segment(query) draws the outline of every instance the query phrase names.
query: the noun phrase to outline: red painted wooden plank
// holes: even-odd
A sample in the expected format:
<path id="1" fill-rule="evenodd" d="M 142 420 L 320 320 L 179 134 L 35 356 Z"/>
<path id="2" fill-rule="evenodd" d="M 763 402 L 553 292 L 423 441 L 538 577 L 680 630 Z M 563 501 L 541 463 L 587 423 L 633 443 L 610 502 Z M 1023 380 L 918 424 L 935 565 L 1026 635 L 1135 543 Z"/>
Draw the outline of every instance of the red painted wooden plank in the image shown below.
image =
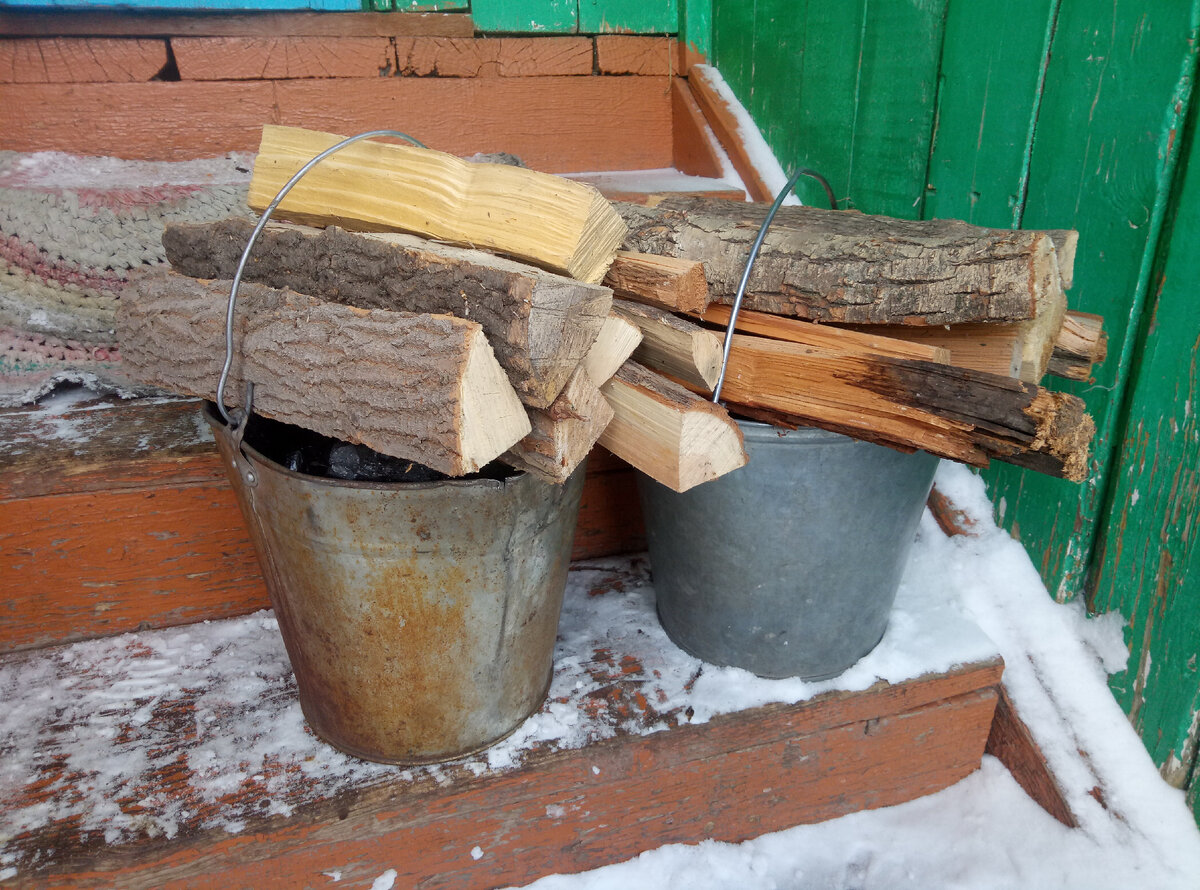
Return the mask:
<path id="1" fill-rule="evenodd" d="M 156 76 L 167 64 L 167 43 L 163 40 L 83 38 L 47 38 L 43 39 L 0 39 L 0 83 L 144 82 Z"/>

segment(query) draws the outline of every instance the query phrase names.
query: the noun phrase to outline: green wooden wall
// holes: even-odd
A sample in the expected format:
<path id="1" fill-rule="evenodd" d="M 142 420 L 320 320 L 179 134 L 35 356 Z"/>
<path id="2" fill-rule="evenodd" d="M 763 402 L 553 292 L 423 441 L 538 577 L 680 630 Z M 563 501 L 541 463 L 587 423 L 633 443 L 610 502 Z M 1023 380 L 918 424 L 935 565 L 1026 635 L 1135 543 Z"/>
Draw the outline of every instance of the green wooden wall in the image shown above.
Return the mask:
<path id="1" fill-rule="evenodd" d="M 1054 595 L 1064 600 L 1083 593 L 1094 611 L 1119 610 L 1128 621 L 1129 667 L 1111 685 L 1169 780 L 1190 789 L 1193 806 L 1200 808 L 1196 755 L 1200 721 L 1200 547 L 1200 432 L 1197 425 L 1200 317 L 1191 286 L 1200 276 L 1200 167 L 1191 102 L 1200 7 L 1194 0 L 1112 0 L 1011 0 L 1005 4 L 961 0 L 712 0 L 712 57 L 786 166 L 813 166 L 831 179 L 843 206 L 904 217 L 958 217 L 987 226 L 1077 228 L 1080 241 L 1071 306 L 1105 315 L 1110 357 L 1089 384 L 1053 383 L 1083 396 L 1099 427 L 1091 475 L 1084 485 L 1074 485 L 998 466 L 985 474 L 1000 519 L 1026 546 Z"/>

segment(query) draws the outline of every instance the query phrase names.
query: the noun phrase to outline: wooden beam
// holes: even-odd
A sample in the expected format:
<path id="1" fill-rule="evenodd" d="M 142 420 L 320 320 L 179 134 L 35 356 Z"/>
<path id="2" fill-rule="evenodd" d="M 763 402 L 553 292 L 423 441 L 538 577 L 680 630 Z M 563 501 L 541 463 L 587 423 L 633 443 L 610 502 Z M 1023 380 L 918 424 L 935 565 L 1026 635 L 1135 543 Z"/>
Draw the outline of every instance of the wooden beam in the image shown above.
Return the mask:
<path id="1" fill-rule="evenodd" d="M 263 230 L 243 274 L 243 279 L 360 307 L 424 313 L 445 313 L 479 323 L 523 403 L 538 409 L 550 406 L 589 349 L 609 314 L 612 299 L 606 288 L 587 284 L 483 252 L 449 246 L 408 235 L 357 233 L 284 224 L 270 224 Z M 254 225 L 250 220 L 233 218 L 212 223 L 169 225 L 162 238 L 167 257 L 177 271 L 196 278 L 231 280 Z"/>
<path id="2" fill-rule="evenodd" d="M 453 477 L 476 471 L 530 432 L 530 422 L 478 324 L 451 317 L 359 309 L 249 283 L 241 288 L 234 335 L 235 359 L 223 399 L 230 405 L 241 404 L 245 381 L 255 382 L 255 411 L 264 415 L 425 465 Z M 140 277 L 123 296 L 117 322 L 124 366 L 133 378 L 180 393 L 215 400 L 224 352 L 227 282 L 202 282 L 169 272 Z"/>
<path id="3" fill-rule="evenodd" d="M 664 308 L 673 311 L 702 313 L 709 304 L 708 289 L 702 262 L 619 250 L 604 280 L 604 284 L 613 289 L 615 296 Z"/>
<path id="4" fill-rule="evenodd" d="M 614 300 L 614 310 L 627 320 L 638 326 L 642 334 L 642 341 L 633 356 L 637 362 L 702 392 L 711 392 L 720 374 L 723 344 L 718 334 L 657 307 L 621 300 Z"/>
<path id="5" fill-rule="evenodd" d="M 595 37 L 596 65 L 600 74 L 615 75 L 675 75 L 677 58 L 676 42 L 672 37 L 646 36 L 631 34 L 600 34 Z"/>
<path id="6" fill-rule="evenodd" d="M 939 456 L 979 466 L 994 458 L 1078 482 L 1086 476 L 1088 451 L 1095 426 L 1078 397 L 1053 392 L 1012 379 L 931 362 L 839 352 L 744 335 L 735 335 L 722 397 L 730 403 L 776 412 L 801 422 L 883 444 L 922 449 Z"/>
<path id="7" fill-rule="evenodd" d="M 564 484 L 586 458 L 613 417 L 613 410 L 582 367 L 577 369 L 554 402 L 547 409 L 530 409 L 529 414 L 532 430 L 500 458 L 516 468 L 526 470 L 553 484 Z"/>
<path id="8" fill-rule="evenodd" d="M 671 95 L 673 126 L 673 140 L 672 165 L 682 173 L 693 176 L 711 178 L 723 177 L 727 165 L 721 162 L 722 149 L 689 87 L 685 77 L 673 77 L 671 83 Z M 736 200 L 745 197 L 745 192 L 730 197 Z"/>
<path id="9" fill-rule="evenodd" d="M 1107 354 L 1107 335 L 1103 328 L 1104 319 L 1100 315 L 1078 312 L 1068 312 L 1053 346 L 1053 350 L 1047 371 L 1057 376 L 1075 380 L 1088 380 L 1091 376 L 1094 365 L 1103 362 Z"/>
<path id="10" fill-rule="evenodd" d="M 772 202 L 775 196 L 753 158 L 746 149 L 745 141 L 741 134 L 741 125 L 734 110 L 721 95 L 707 66 L 694 64 L 687 72 L 690 90 L 717 138 L 729 156 L 734 167 L 741 178 L 752 200 L 758 202 Z"/>
<path id="11" fill-rule="evenodd" d="M 1052 242 L 1044 232 L 985 229 L 954 220 L 911 221 L 810 207 L 786 206 L 779 211 L 758 255 L 743 305 L 748 309 L 829 322 L 934 325 L 974 322 L 1019 321 L 1034 318 L 1064 304 Z M 617 205 L 631 230 L 623 249 L 703 261 L 712 300 L 731 304 L 740 283 L 749 251 L 768 209 L 765 205 L 675 197 L 652 207 Z"/>
<path id="12" fill-rule="evenodd" d="M 681 492 L 743 466 L 747 460 L 740 430 L 721 407 L 629 361 L 601 389 L 616 414 L 598 441 L 608 450 L 662 484 Z"/>
<path id="13" fill-rule="evenodd" d="M 326 37 L 362 36 L 402 36 L 471 37 L 475 31 L 470 15 L 458 13 L 327 13 L 302 11 L 229 13 L 83 9 L 30 11 L 0 8 L 0 33 L 16 37 L 100 36 L 267 36 L 303 36 Z"/>
<path id="14" fill-rule="evenodd" d="M 42 83 L 135 82 L 148 81 L 160 73 L 168 61 L 167 42 L 163 40 L 142 39 L 64 38 L 0 39 L 0 83 Z"/>
<path id="15" fill-rule="evenodd" d="M 624 223 L 595 189 L 558 177 L 504 164 L 471 163 L 447 154 L 410 146 L 371 141 L 352 144 L 310 170 L 278 206 L 281 216 L 317 225 L 336 224 L 365 231 L 402 231 L 499 252 L 594 284 L 602 280 L 625 233 Z M 287 181 L 314 156 L 337 143 L 343 137 L 303 129 L 266 126 L 246 200 L 254 210 L 264 210 Z"/>

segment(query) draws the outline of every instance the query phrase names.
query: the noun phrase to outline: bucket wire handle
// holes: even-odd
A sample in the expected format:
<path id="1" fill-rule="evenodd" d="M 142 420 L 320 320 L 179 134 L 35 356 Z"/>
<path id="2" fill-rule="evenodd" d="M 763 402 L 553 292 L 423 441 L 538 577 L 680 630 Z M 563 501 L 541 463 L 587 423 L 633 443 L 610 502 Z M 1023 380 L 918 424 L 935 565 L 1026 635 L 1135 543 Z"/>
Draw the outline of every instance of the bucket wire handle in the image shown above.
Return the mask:
<path id="1" fill-rule="evenodd" d="M 801 176 L 809 176 L 818 180 L 825 192 L 833 210 L 837 210 L 837 202 L 828 180 L 816 171 L 808 168 L 800 168 L 792 174 L 783 188 L 779 191 L 764 220 L 753 243 L 733 302 L 724 340 L 720 373 L 714 387 L 711 402 L 718 403 L 725 378 L 732 346 L 736 322 L 750 277 L 752 268 L 767 234 L 768 230 L 787 195 L 792 191 Z"/>
<path id="2" fill-rule="evenodd" d="M 424 144 L 403 132 L 387 129 L 381 129 L 364 132 L 342 140 L 318 154 L 302 166 L 282 187 L 261 215 L 242 253 L 232 281 L 226 315 L 226 354 L 217 389 L 216 405 L 224 421 L 232 428 L 235 445 L 239 452 L 242 437 L 252 411 L 254 384 L 248 380 L 245 385 L 244 406 L 232 414 L 225 408 L 223 395 L 232 367 L 234 351 L 233 336 L 233 324 L 236 299 L 243 273 L 251 252 L 271 216 L 288 193 L 315 165 L 336 152 L 354 143 L 368 138 L 384 136 L 402 139 L 419 148 L 426 148 Z"/>

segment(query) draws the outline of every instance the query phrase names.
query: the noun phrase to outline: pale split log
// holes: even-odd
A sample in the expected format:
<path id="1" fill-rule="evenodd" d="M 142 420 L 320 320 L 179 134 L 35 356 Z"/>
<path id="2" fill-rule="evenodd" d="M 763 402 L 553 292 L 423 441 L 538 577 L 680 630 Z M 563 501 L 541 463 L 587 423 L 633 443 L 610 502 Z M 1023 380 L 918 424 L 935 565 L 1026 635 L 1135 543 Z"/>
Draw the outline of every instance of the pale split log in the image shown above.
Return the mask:
<path id="1" fill-rule="evenodd" d="M 601 389 L 614 411 L 614 416 L 598 442 L 614 454 L 663 485 L 680 492 L 719 477 L 744 465 L 747 460 L 741 431 L 723 408 L 629 360 Z"/>
<path id="2" fill-rule="evenodd" d="M 422 464 L 454 477 L 476 471 L 530 432 L 530 421 L 477 323 L 442 315 L 423 315 L 345 306 L 290 292 L 247 283 L 240 290 L 234 330 L 235 358 L 223 400 L 230 405 L 241 405 L 245 380 L 255 382 L 254 409 L 257 413 Z M 225 311 L 230 282 L 197 280 L 169 272 L 141 275 L 122 296 L 117 322 L 123 362 L 132 377 L 175 392 L 214 400 L 225 351 Z"/>
<path id="3" fill-rule="evenodd" d="M 1046 234 L 1050 237 L 1055 247 L 1062 289 L 1069 290 L 1073 285 L 1073 275 L 1079 236 L 1078 230 L 1046 230 Z"/>
<path id="4" fill-rule="evenodd" d="M 509 165 L 468 162 L 447 153 L 370 140 L 352 144 L 319 163 L 295 186 L 279 206 L 279 215 L 301 222 L 370 231 L 402 231 L 505 254 L 592 283 L 601 282 L 625 234 L 625 225 L 606 199 L 594 188 L 560 177 Z M 297 128 L 265 125 L 247 200 L 254 210 L 264 210 L 287 180 L 316 155 L 340 141 L 342 136 Z"/>
<path id="5" fill-rule="evenodd" d="M 1061 289 L 1052 241 L 1043 231 L 983 229 L 957 220 L 904 220 L 810 207 L 784 206 L 776 217 L 755 263 L 744 305 L 749 309 L 816 320 L 866 324 L 945 324 L 990 321 L 1019 321 L 1035 317 L 1046 301 L 1055 302 Z M 631 229 L 623 249 L 703 261 L 712 300 L 729 304 L 736 293 L 752 243 L 768 210 L 761 204 L 674 197 L 652 208 L 629 204 L 616 205 Z"/>
<path id="6" fill-rule="evenodd" d="M 1068 312 L 1055 342 L 1048 370 L 1051 374 L 1073 380 L 1087 380 L 1091 377 L 1093 366 L 1103 361 L 1107 353 L 1107 335 L 1103 329 L 1103 316 L 1080 312 Z"/>
<path id="7" fill-rule="evenodd" d="M 625 361 L 631 357 L 644 337 L 637 325 L 611 311 L 582 363 L 583 368 L 594 383 L 601 385 L 613 376 Z"/>
<path id="8" fill-rule="evenodd" d="M 699 261 L 624 251 L 619 251 L 604 280 L 604 284 L 612 288 L 616 296 L 661 307 L 672 311 L 702 313 L 709 304 L 707 283 L 705 279 L 703 263 Z"/>
<path id="9" fill-rule="evenodd" d="M 993 458 L 1078 482 L 1086 475 L 1088 451 L 1095 426 L 1078 397 L 1049 391 L 1020 381 L 932 362 L 843 352 L 736 334 L 722 396 L 728 403 L 774 412 L 795 421 L 883 444 L 922 449 L 941 457 L 984 467 Z"/>
<path id="10" fill-rule="evenodd" d="M 639 363 L 679 381 L 692 388 L 711 392 L 719 376 L 722 360 L 722 337 L 716 333 L 657 307 L 616 299 L 613 305 L 614 311 L 637 326 L 644 337 L 632 357 Z"/>
<path id="11" fill-rule="evenodd" d="M 560 484 L 566 481 L 585 459 L 613 417 L 613 410 L 582 367 L 576 370 L 553 404 L 546 409 L 529 409 L 532 431 L 500 458 L 511 466 L 528 471 L 551 483 Z"/>
<path id="12" fill-rule="evenodd" d="M 948 363 L 958 366 L 1014 378 L 1020 377 L 1022 367 L 1023 341 L 1020 324 L 980 323 L 942 326 L 884 325 L 855 325 L 845 329 L 865 334 L 877 334 L 897 340 L 939 348 L 946 354 Z"/>
<path id="13" fill-rule="evenodd" d="M 862 326 L 848 328 L 832 325 L 819 325 L 811 322 L 742 309 L 738 315 L 736 327 L 737 332 L 769 337 L 815 347 L 946 363 L 951 361 L 950 351 L 940 345 L 920 342 L 925 331 L 941 331 L 945 329 L 902 326 Z M 708 323 L 727 327 L 732 311 L 730 306 L 715 304 L 707 309 L 701 318 Z M 917 332 L 918 336 L 906 337 L 909 330 Z"/>
<path id="14" fill-rule="evenodd" d="M 323 229 L 291 224 L 270 224 L 262 231 L 244 271 L 244 279 L 366 308 L 449 314 L 479 322 L 522 401 L 533 407 L 546 407 L 553 401 L 588 350 L 609 313 L 612 295 L 607 288 L 588 284 L 484 252 L 445 245 L 410 235 L 351 233 L 336 227 Z M 199 278 L 232 278 L 254 224 L 247 220 L 234 218 L 211 223 L 169 225 L 162 237 L 168 260 L 177 271 Z"/>

